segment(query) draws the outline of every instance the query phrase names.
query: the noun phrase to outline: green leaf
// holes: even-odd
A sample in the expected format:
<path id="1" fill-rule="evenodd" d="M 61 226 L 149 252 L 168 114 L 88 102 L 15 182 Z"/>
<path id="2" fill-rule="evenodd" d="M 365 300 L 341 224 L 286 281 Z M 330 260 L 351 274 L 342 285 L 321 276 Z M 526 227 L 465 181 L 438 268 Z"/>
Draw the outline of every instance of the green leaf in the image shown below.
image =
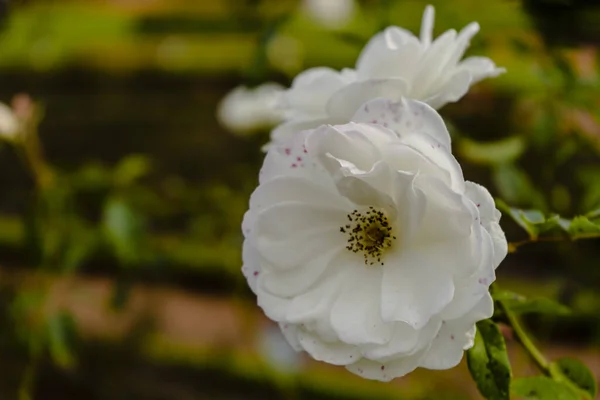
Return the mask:
<path id="1" fill-rule="evenodd" d="M 575 239 L 587 237 L 591 237 L 600 236 L 600 225 L 595 223 L 591 221 L 586 217 L 582 216 L 578 216 L 573 219 L 570 224 L 568 228 L 568 232 L 571 238 Z"/>
<path id="2" fill-rule="evenodd" d="M 141 155 L 129 155 L 118 163 L 114 171 L 115 177 L 114 177 L 116 186 L 127 187 L 150 172 L 151 168 L 151 163 L 148 157 Z"/>
<path id="3" fill-rule="evenodd" d="M 595 399 L 597 392 L 597 384 L 593 374 L 588 368 L 587 366 L 577 359 L 566 357 L 553 362 L 550 367 L 552 374 L 555 379 L 560 381 L 562 377 L 567 379 L 580 390 L 586 393 L 590 399 Z"/>
<path id="4" fill-rule="evenodd" d="M 540 210 L 526 210 L 510 207 L 503 201 L 497 198 L 496 204 L 499 209 L 507 214 L 520 226 L 527 232 L 532 239 L 537 239 L 540 234 L 543 233 L 553 231 L 559 231 L 564 234 L 565 229 L 570 225 L 569 221 L 562 218 L 558 215 L 554 214 L 548 217 L 546 217 Z"/>
<path id="5" fill-rule="evenodd" d="M 70 315 L 63 312 L 49 318 L 48 323 L 48 340 L 50 353 L 55 363 L 64 368 L 72 367 L 75 363 L 75 358 L 73 348 L 75 333 L 75 325 L 74 321 Z"/>
<path id="6" fill-rule="evenodd" d="M 471 163 L 483 165 L 493 165 L 513 162 L 522 155 L 526 147 L 523 136 L 514 136 L 497 141 L 481 143 L 465 138 L 461 139 L 458 143 L 457 150 L 460 155 Z"/>
<path id="7" fill-rule="evenodd" d="M 130 265 L 138 262 L 142 255 L 142 247 L 144 228 L 144 224 L 141 216 L 124 200 L 119 197 L 112 197 L 106 203 L 104 209 L 103 224 L 105 235 L 114 252 L 118 259 L 126 265 Z"/>
<path id="8" fill-rule="evenodd" d="M 517 399 L 530 400 L 578 400 L 580 399 L 574 391 L 568 386 L 562 383 L 557 382 L 546 376 L 537 376 L 517 379 L 512 382 L 511 387 L 511 392 Z"/>
<path id="9" fill-rule="evenodd" d="M 494 291 L 493 296 L 494 300 L 500 301 L 513 312 L 516 314 L 523 314 L 534 313 L 556 315 L 567 315 L 571 313 L 571 310 L 567 307 L 548 298 L 530 298 L 508 291 Z"/>
<path id="10" fill-rule="evenodd" d="M 470 372 L 477 385 L 480 392 L 485 398 L 493 400 L 508 400 L 511 375 L 511 370 L 504 339 L 497 325 L 490 320 L 484 320 L 477 323 L 477 329 L 474 346 L 467 353 L 467 361 Z"/>

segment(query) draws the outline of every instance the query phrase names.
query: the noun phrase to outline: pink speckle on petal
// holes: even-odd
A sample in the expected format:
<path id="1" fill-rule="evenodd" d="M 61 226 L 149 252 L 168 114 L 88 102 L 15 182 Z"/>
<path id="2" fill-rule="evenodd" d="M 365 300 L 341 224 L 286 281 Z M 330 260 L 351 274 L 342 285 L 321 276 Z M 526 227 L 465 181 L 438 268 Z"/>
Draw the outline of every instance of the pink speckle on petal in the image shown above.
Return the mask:
<path id="1" fill-rule="evenodd" d="M 296 159 L 298 162 L 302 161 L 302 158 L 301 157 L 297 157 Z"/>
<path id="2" fill-rule="evenodd" d="M 450 336 L 451 340 L 454 340 L 455 339 L 454 335 L 452 335 Z"/>
<path id="3" fill-rule="evenodd" d="M 480 204 L 479 203 L 475 206 L 480 207 Z"/>
<path id="4" fill-rule="evenodd" d="M 381 367 L 382 372 L 384 369 L 385 371 L 385 367 L 383 364 Z"/>
<path id="5" fill-rule="evenodd" d="M 259 271 L 254 271 L 253 275 L 255 276 L 255 277 L 259 275 Z"/>
<path id="6" fill-rule="evenodd" d="M 285 148 L 284 151 L 286 155 L 290 155 L 291 153 L 291 149 L 289 148 Z"/>
<path id="7" fill-rule="evenodd" d="M 372 120 L 371 123 L 373 124 L 377 124 L 377 120 Z"/>
<path id="8" fill-rule="evenodd" d="M 291 164 L 292 169 L 293 168 L 296 168 L 298 166 L 296 165 L 298 164 L 295 163 Z"/>

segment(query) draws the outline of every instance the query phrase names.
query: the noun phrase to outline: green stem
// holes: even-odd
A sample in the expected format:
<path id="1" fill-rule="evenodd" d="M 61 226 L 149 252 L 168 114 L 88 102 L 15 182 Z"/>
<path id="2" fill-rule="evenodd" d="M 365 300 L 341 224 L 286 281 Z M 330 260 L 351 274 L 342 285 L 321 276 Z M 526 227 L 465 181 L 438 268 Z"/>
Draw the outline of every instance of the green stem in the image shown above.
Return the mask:
<path id="1" fill-rule="evenodd" d="M 504 313 L 517 338 L 523 346 L 528 354 L 543 373 L 549 376 L 551 375 L 550 367 L 549 363 L 539 349 L 535 345 L 521 324 L 518 318 L 502 301 L 498 301 L 500 307 Z"/>

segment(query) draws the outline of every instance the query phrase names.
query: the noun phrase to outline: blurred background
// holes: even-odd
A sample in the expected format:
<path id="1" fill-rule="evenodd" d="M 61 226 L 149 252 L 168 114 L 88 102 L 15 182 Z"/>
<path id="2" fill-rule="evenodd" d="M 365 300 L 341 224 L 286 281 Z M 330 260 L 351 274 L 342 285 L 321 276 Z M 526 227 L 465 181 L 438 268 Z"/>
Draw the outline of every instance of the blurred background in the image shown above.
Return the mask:
<path id="1" fill-rule="evenodd" d="M 0 100 L 7 105 L 0 109 L 0 355 L 0 399 L 180 400 L 321 399 L 479 399 L 465 364 L 448 371 L 419 371 L 389 384 L 361 380 L 342 369 L 315 362 L 289 348 L 274 325 L 264 318 L 241 274 L 241 219 L 257 178 L 269 129 L 226 129 L 217 119 L 217 105 L 230 90 L 242 84 L 252 87 L 269 80 L 287 86 L 295 74 L 310 66 L 352 67 L 361 48 L 372 34 L 393 23 L 417 33 L 425 4 L 436 5 L 435 35 L 477 20 L 482 27 L 467 54 L 488 56 L 509 73 L 476 85 L 463 100 L 441 109 L 453 136 L 454 149 L 468 179 L 481 183 L 513 207 L 531 208 L 568 217 L 591 213 L 600 207 L 600 117 L 599 76 L 600 8 L 591 0 L 443 0 L 426 2 L 414 0 L 0 0 Z M 533 297 L 545 295 L 571 308 L 572 313 L 528 314 L 525 321 L 550 359 L 567 354 L 582 358 L 600 378 L 600 239 L 528 244 L 507 257 L 498 272 L 501 287 Z M 534 374 L 535 370 L 505 330 L 516 376 Z M 511 243 L 526 239 L 528 235 L 507 216 L 501 221 Z"/>

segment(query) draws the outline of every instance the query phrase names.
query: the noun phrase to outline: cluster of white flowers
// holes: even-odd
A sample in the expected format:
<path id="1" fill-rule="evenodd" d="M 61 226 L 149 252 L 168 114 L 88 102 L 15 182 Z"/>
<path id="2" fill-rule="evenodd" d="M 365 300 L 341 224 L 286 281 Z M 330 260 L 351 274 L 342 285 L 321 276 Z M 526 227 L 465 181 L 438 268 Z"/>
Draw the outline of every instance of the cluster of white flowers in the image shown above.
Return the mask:
<path id="1" fill-rule="evenodd" d="M 452 154 L 450 135 L 436 109 L 463 96 L 474 82 L 503 72 L 488 58 L 474 57 L 459 61 L 479 25 L 470 24 L 458 34 L 452 30 L 432 41 L 433 7 L 426 8 L 420 39 L 395 26 L 373 37 L 360 56 L 355 69 L 336 71 L 326 68 L 314 68 L 299 75 L 281 97 L 286 120 L 274 130 L 257 186 L 242 225 L 244 237 L 242 270 L 261 307 L 269 318 L 278 322 L 287 341 L 295 350 L 308 352 L 315 359 L 342 366 L 365 378 L 387 381 L 406 374 L 419 367 L 443 370 L 457 365 L 473 342 L 476 322 L 491 317 L 494 309 L 488 286 L 495 280 L 495 270 L 507 254 L 507 241 L 499 225 L 500 213 L 487 189 L 464 179 L 461 168 Z"/>

